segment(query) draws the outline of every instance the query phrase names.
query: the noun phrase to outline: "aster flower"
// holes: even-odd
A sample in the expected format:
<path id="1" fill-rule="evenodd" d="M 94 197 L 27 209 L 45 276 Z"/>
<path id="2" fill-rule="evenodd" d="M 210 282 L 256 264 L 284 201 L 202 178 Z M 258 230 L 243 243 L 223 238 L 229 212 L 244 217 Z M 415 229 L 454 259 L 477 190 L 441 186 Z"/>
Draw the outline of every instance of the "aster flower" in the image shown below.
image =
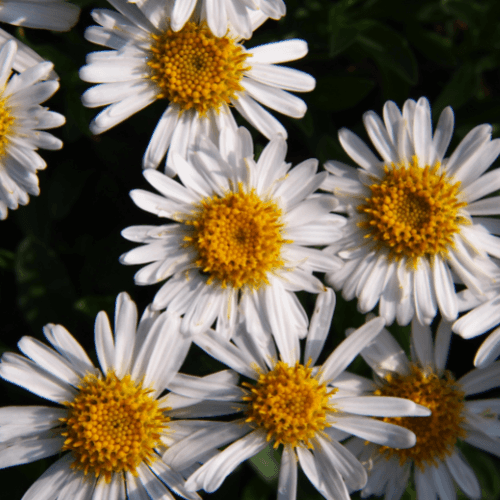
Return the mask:
<path id="1" fill-rule="evenodd" d="M 29 194 L 37 196 L 39 192 L 37 170 L 46 168 L 46 163 L 35 151 L 39 148 L 55 150 L 62 148 L 62 142 L 44 130 L 60 126 L 66 122 L 64 117 L 39 105 L 55 93 L 59 87 L 59 83 L 55 81 L 43 81 L 53 69 L 52 63 L 44 62 L 11 77 L 13 62 L 16 56 L 17 48 L 16 42 L 10 40 L 0 49 L 0 89 L 4 89 L 0 94 L 0 173 L 0 219 L 6 219 L 8 210 L 17 209 L 19 204 L 24 205 L 29 202 Z"/>
<path id="2" fill-rule="evenodd" d="M 328 250 L 345 259 L 345 265 L 327 276 L 327 282 L 342 292 L 347 301 L 357 296 L 360 312 L 368 312 L 379 302 L 379 313 L 390 325 L 396 317 L 399 324 L 407 324 L 415 314 L 421 323 L 430 324 L 438 309 L 446 320 L 453 321 L 458 316 L 458 301 L 454 283 L 464 283 L 473 293 L 484 295 L 498 277 L 500 271 L 489 256 L 500 256 L 499 223 L 488 216 L 499 214 L 497 197 L 483 198 L 499 188 L 500 170 L 484 173 L 500 153 L 500 139 L 491 140 L 491 125 L 480 125 L 469 132 L 449 158 L 445 156 L 453 131 L 454 116 L 450 106 L 443 111 L 433 135 L 429 102 L 422 97 L 416 104 L 412 99 L 405 102 L 402 113 L 391 100 L 384 105 L 383 120 L 371 110 L 364 115 L 364 124 L 370 138 L 382 159 L 373 154 L 360 138 L 348 130 L 342 129 L 339 133 L 340 142 L 347 153 L 361 168 L 356 168 L 337 162 L 328 162 L 325 166 L 332 174 L 323 187 L 334 192 L 341 202 L 338 210 L 348 214 L 345 236 Z"/>
<path id="3" fill-rule="evenodd" d="M 463 338 L 467 339 L 475 337 L 494 329 L 486 338 L 478 349 L 474 361 L 474 365 L 479 368 L 483 368 L 487 366 L 497 358 L 500 354 L 500 290 L 497 288 L 490 292 L 488 300 L 473 294 L 468 290 L 462 291 L 459 295 L 459 311 L 470 311 L 458 319 L 452 326 L 452 330 Z"/>
<path id="4" fill-rule="evenodd" d="M 64 453 L 27 491 L 22 500 L 87 500 L 96 499 L 124 500 L 128 498 L 171 498 L 166 486 L 185 498 L 196 500 L 200 496 L 186 491 L 181 473 L 170 468 L 160 457 L 166 448 L 195 430 L 197 423 L 172 419 L 177 416 L 196 416 L 198 400 L 171 393 L 161 396 L 167 383 L 180 387 L 194 385 L 192 378 L 177 373 L 186 356 L 190 342 L 179 333 L 179 318 L 168 313 L 159 314 L 147 308 L 137 326 L 137 307 L 127 294 L 123 293 L 117 297 L 114 336 L 106 313 L 102 312 L 96 317 L 95 344 L 101 370 L 95 367 L 81 346 L 63 326 L 50 324 L 43 329 L 51 348 L 31 337 L 23 337 L 18 345 L 26 357 L 11 353 L 4 353 L 0 365 L 0 377 L 62 406 L 58 407 L 36 406 L 0 408 L 0 467 L 4 468 L 34 461 L 57 454 Z M 206 384 L 224 385 L 225 373 L 221 372 L 200 380 Z M 189 404 L 195 410 L 190 413 Z"/>
<path id="5" fill-rule="evenodd" d="M 331 271 L 339 261 L 312 247 L 330 243 L 339 236 L 343 218 L 330 212 L 335 206 L 335 200 L 330 194 L 314 194 L 326 177 L 326 172 L 317 173 L 318 160 L 306 160 L 292 169 L 285 161 L 287 143 L 280 135 L 268 143 L 257 162 L 253 160 L 253 143 L 248 130 L 241 128 L 236 131 L 229 129 L 222 130 L 218 147 L 206 138 L 198 151 L 191 152 L 187 162 L 179 155 L 174 155 L 173 160 L 181 182 L 177 182 L 153 169 L 144 170 L 144 177 L 162 196 L 138 189 L 131 192 L 132 199 L 141 209 L 176 222 L 158 226 L 131 226 L 121 233 L 126 239 L 143 245 L 122 255 L 120 262 L 129 265 L 149 263 L 135 274 L 135 284 L 148 285 L 167 280 L 156 294 L 151 307 L 156 310 L 166 309 L 183 315 L 182 331 L 193 334 L 203 331 L 217 321 L 217 331 L 230 338 L 235 326 L 238 309 L 246 318 L 250 332 L 258 332 L 264 329 L 277 330 L 278 323 L 283 320 L 288 336 L 303 337 L 307 331 L 307 315 L 293 292 L 301 290 L 317 293 L 325 290 L 324 284 L 311 273 Z"/>
<path id="6" fill-rule="evenodd" d="M 289 40 L 257 47 L 247 50 L 232 31 L 221 37 L 214 36 L 206 23 L 195 16 L 176 33 L 169 24 L 173 11 L 173 3 L 156 0 L 139 5 L 120 0 L 109 1 L 118 10 L 94 10 L 92 16 L 99 25 L 87 29 L 85 35 L 89 41 L 113 49 L 106 52 L 96 52 L 88 55 L 87 64 L 80 71 L 80 76 L 84 81 L 103 84 L 88 89 L 82 96 L 83 104 L 88 107 L 109 106 L 95 118 L 90 127 L 95 135 L 111 128 L 158 99 L 167 99 L 168 105 L 154 132 L 144 157 L 143 166 L 157 168 L 169 149 L 165 172 L 173 176 L 171 157 L 174 152 L 186 157 L 188 147 L 195 143 L 200 134 L 210 134 L 215 138 L 223 128 L 237 128 L 229 106 L 233 106 L 239 113 L 269 139 L 276 133 L 286 137 L 286 130 L 260 103 L 286 115 L 299 118 L 306 113 L 306 103 L 287 91 L 311 91 L 316 81 L 308 74 L 276 64 L 301 58 L 307 53 L 307 43 L 301 40 Z M 265 18 L 261 13 L 252 18 L 253 27 L 258 26 Z"/>
<path id="7" fill-rule="evenodd" d="M 450 323 L 440 322 L 434 343 L 430 328 L 413 319 L 411 337 L 412 361 L 408 359 L 394 338 L 385 330 L 370 344 L 361 351 L 361 355 L 374 371 L 375 383 L 371 393 L 383 396 L 407 398 L 432 410 L 432 415 L 425 419 L 405 418 L 384 418 L 384 422 L 400 424 L 416 434 L 416 445 L 409 449 L 393 449 L 365 443 L 356 439 L 346 445 L 369 469 L 368 483 L 362 492 L 362 498 L 371 495 L 385 495 L 386 499 L 399 500 L 406 489 L 409 478 L 413 475 L 417 493 L 417 500 L 456 498 L 456 485 L 470 498 L 481 498 L 481 487 L 473 471 L 459 451 L 458 442 L 463 441 L 500 457 L 500 443 L 499 420 L 500 408 L 498 399 L 466 399 L 500 386 L 500 361 L 484 369 L 474 369 L 457 380 L 445 369 L 452 332 Z"/>
<path id="8" fill-rule="evenodd" d="M 240 395 L 233 398 L 244 410 L 244 419 L 229 423 L 218 431 L 202 429 L 169 448 L 164 458 L 171 466 L 182 468 L 185 464 L 217 448 L 228 445 L 222 452 L 216 454 L 187 479 L 186 487 L 194 490 L 202 488 L 208 492 L 216 490 L 224 480 L 240 463 L 256 454 L 270 444 L 275 448 L 282 446 L 283 452 L 278 482 L 279 499 L 296 500 L 297 461 L 313 484 L 326 499 L 349 500 L 346 484 L 352 489 L 362 489 L 367 479 L 365 468 L 338 441 L 352 434 L 381 445 L 402 448 L 413 446 L 415 438 L 411 432 L 398 426 L 373 419 L 367 416 L 383 416 L 428 415 L 428 409 L 403 399 L 352 395 L 357 386 L 356 380 L 346 379 L 345 369 L 363 348 L 375 338 L 385 325 L 383 319 L 377 318 L 366 324 L 341 343 L 321 366 L 314 366 L 322 348 L 331 324 L 335 297 L 332 289 L 319 294 L 306 343 L 303 361 L 301 359 L 299 342 L 287 337 L 285 330 L 282 336 L 290 340 L 286 346 L 276 348 L 269 333 L 259 336 L 249 335 L 242 325 L 231 341 L 225 340 L 211 330 L 194 337 L 193 341 L 209 354 L 250 380 L 240 384 Z"/>
<path id="9" fill-rule="evenodd" d="M 57 31 L 69 31 L 77 22 L 80 11 L 79 7 L 64 0 L 37 0 L 33 1 L 27 0 L 3 0 L 0 6 L 0 21 L 19 26 Z"/>

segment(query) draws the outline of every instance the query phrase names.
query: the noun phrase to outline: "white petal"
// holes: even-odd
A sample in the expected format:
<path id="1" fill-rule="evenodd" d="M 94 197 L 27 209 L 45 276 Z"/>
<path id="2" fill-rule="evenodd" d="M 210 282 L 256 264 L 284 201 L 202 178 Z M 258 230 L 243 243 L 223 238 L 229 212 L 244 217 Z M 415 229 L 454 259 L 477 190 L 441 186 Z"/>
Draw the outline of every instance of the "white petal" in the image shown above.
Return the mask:
<path id="1" fill-rule="evenodd" d="M 478 306 L 467 314 L 464 315 L 453 324 L 453 331 L 457 333 L 464 338 L 471 338 L 481 334 L 496 326 L 496 325 L 500 323 L 500 296 L 499 296 Z"/>
<path id="2" fill-rule="evenodd" d="M 287 300 L 289 292 L 285 291 L 282 287 L 277 285 L 266 287 L 266 307 L 268 311 L 268 318 L 280 355 L 281 359 L 290 365 L 294 365 L 300 356 L 300 349 L 299 340 L 300 334 L 296 325 L 292 324 L 290 320 L 297 315 L 290 311 L 290 307 L 294 308 L 294 301 Z"/>
<path id="3" fill-rule="evenodd" d="M 314 366 L 323 348 L 327 336 L 330 329 L 332 319 L 335 307 L 336 297 L 332 289 L 327 288 L 326 291 L 319 293 L 316 300 L 315 307 L 311 320 L 305 348 L 304 357 L 305 363 L 310 362 L 311 366 Z"/>
<path id="4" fill-rule="evenodd" d="M 287 137 L 287 133 L 283 125 L 258 103 L 248 95 L 241 93 L 236 95 L 237 99 L 231 101 L 233 105 L 242 116 L 263 134 L 266 138 L 271 139 L 276 135 L 280 135 L 285 138 Z"/>
<path id="5" fill-rule="evenodd" d="M 250 426 L 244 424 L 240 420 L 236 422 L 206 422 L 205 427 L 195 432 L 183 439 L 170 446 L 163 456 L 163 461 L 176 470 L 182 470 L 188 467 L 199 459 L 212 449 L 216 449 L 237 441 L 251 430 Z"/>
<path id="6" fill-rule="evenodd" d="M 418 499 L 433 500 L 437 500 L 437 492 L 433 486 L 433 482 L 431 476 L 428 469 L 423 472 L 419 470 L 415 470 L 414 474 L 415 480 L 415 485 Z"/>
<path id="7" fill-rule="evenodd" d="M 423 324 L 430 324 L 435 317 L 437 307 L 430 266 L 427 260 L 424 258 L 419 261 L 418 266 L 414 274 L 414 292 L 415 310 L 418 320 Z"/>
<path id="8" fill-rule="evenodd" d="M 469 444 L 478 448 L 494 455 L 500 458 L 500 439 L 496 439 L 492 438 L 481 432 L 469 430 L 467 436 L 463 439 Z"/>
<path id="9" fill-rule="evenodd" d="M 469 498 L 478 499 L 481 497 L 481 488 L 478 480 L 473 470 L 462 458 L 458 450 L 456 450 L 453 454 L 446 458 L 445 461 L 449 471 L 460 488 Z"/>
<path id="10" fill-rule="evenodd" d="M 373 144 L 386 163 L 397 163 L 398 159 L 398 156 L 391 141 L 386 129 L 382 121 L 378 115 L 372 111 L 369 111 L 363 115 L 363 122 L 367 132 Z"/>
<path id="11" fill-rule="evenodd" d="M 435 340 L 434 365 L 438 373 L 441 373 L 445 368 L 450 346 L 451 336 L 452 332 L 450 323 L 445 321 L 441 321 L 438 327 Z"/>
<path id="12" fill-rule="evenodd" d="M 316 82 L 312 76 L 304 72 L 291 68 L 267 64 L 257 64 L 252 65 L 250 70 L 246 72 L 247 76 L 263 84 L 282 89 L 292 91 L 304 92 L 314 90 Z"/>
<path id="13" fill-rule="evenodd" d="M 307 110 L 307 106 L 303 100 L 283 90 L 263 84 L 248 78 L 243 78 L 241 84 L 249 94 L 257 101 L 274 110 L 291 117 L 298 118 L 302 118 L 305 114 Z"/>
<path id="14" fill-rule="evenodd" d="M 103 310 L 97 314 L 95 325 L 95 339 L 96 351 L 102 371 L 106 374 L 109 370 L 114 368 L 114 361 L 115 357 L 114 350 L 114 340 L 108 316 Z"/>
<path id="15" fill-rule="evenodd" d="M 435 160 L 441 162 L 446 152 L 453 134 L 454 124 L 454 116 L 452 108 L 448 106 L 442 112 L 439 118 L 433 138 L 433 145 L 436 155 Z"/>
<path id="16" fill-rule="evenodd" d="M 320 382 L 329 380 L 333 380 L 344 371 L 363 348 L 371 342 L 382 330 L 385 323 L 382 318 L 374 318 L 355 331 L 337 347 L 324 363 L 321 368 Z"/>
<path id="17" fill-rule="evenodd" d="M 410 431 L 402 427 L 393 424 L 389 424 L 378 420 L 359 416 L 342 416 L 333 414 L 331 420 L 331 425 L 336 428 L 357 436 L 380 445 L 398 448 L 409 448 L 415 445 L 416 439 L 415 435 Z"/>
<path id="18" fill-rule="evenodd" d="M 338 134 L 340 143 L 348 155 L 360 166 L 366 170 L 373 172 L 376 172 L 377 169 L 382 163 L 359 137 L 348 129 L 341 129 Z"/>
<path id="19" fill-rule="evenodd" d="M 54 492 L 58 491 L 67 480 L 70 475 L 75 474 L 70 468 L 70 464 L 75 461 L 71 453 L 67 453 L 48 468 L 26 492 L 23 497 L 23 500 L 53 500 L 54 496 Z"/>
<path id="20" fill-rule="evenodd" d="M 42 397 L 58 403 L 73 400 L 76 394 L 76 389 L 47 372 L 26 358 L 10 353 L 4 353 L 0 367 L 0 376 L 6 380 L 22 387 Z"/>
<path id="21" fill-rule="evenodd" d="M 409 361 L 404 351 L 392 335 L 384 328 L 376 338 L 367 346 L 360 353 L 363 358 L 372 369 L 382 378 L 389 372 L 396 372 L 402 374 L 406 374 L 409 370 Z"/>
<path id="22" fill-rule="evenodd" d="M 57 437 L 44 437 L 34 436 L 36 437 L 21 438 L 12 443 L 8 443 L 6 447 L 0 450 L 0 467 L 1 469 L 15 465 L 19 465 L 28 463 L 52 456 L 60 452 L 66 438 L 61 436 Z"/>
<path id="23" fill-rule="evenodd" d="M 163 159 L 169 146 L 175 130 L 179 117 L 179 112 L 176 106 L 169 105 L 160 119 L 153 133 L 143 158 L 143 168 L 158 168 L 158 166 Z M 173 176 L 174 172 L 167 172 Z"/>
<path id="24" fill-rule="evenodd" d="M 497 361 L 482 369 L 475 368 L 457 380 L 457 384 L 459 384 L 466 395 L 476 394 L 487 391 L 500 385 L 500 361 Z"/>
<path id="25" fill-rule="evenodd" d="M 250 62 L 254 61 L 261 64 L 273 64 L 291 61 L 299 59 L 303 57 L 307 54 L 308 50 L 307 42 L 297 39 L 292 39 L 258 46 L 247 51 L 251 56 Z"/>
<path id="26" fill-rule="evenodd" d="M 297 460 L 293 449 L 290 445 L 286 445 L 283 450 L 283 453 L 281 459 L 280 469 L 278 483 L 278 493 L 277 500 L 296 500 L 297 492 Z"/>
<path id="27" fill-rule="evenodd" d="M 354 414 L 381 417 L 416 416 L 423 417 L 428 416 L 432 413 L 428 409 L 409 400 L 394 397 L 364 396 L 357 396 L 355 397 L 346 397 L 336 398 L 332 400 L 339 410 Z"/>
<path id="28" fill-rule="evenodd" d="M 85 351 L 72 335 L 63 327 L 59 325 L 48 324 L 43 330 L 46 337 L 56 350 L 70 362 L 74 370 L 84 376 L 88 373 L 95 372 L 96 369 Z"/>
<path id="29" fill-rule="evenodd" d="M 485 368 L 495 360 L 500 354 L 500 328 L 498 328 L 489 335 L 481 345 L 478 350 L 474 359 L 474 365 L 478 368 Z"/>
<path id="30" fill-rule="evenodd" d="M 431 162 L 435 156 L 433 149 L 432 138 L 432 126 L 429 101 L 425 98 L 420 98 L 415 109 L 413 128 L 413 138 L 416 155 L 420 166 L 423 167 L 427 165 L 431 165 Z"/>
<path id="31" fill-rule="evenodd" d="M 456 295 L 452 276 L 449 268 L 442 260 L 439 256 L 433 256 L 431 268 L 432 272 L 433 284 L 439 309 L 444 318 L 448 321 L 452 321 L 456 319 L 458 315 L 458 301 Z"/>
<path id="32" fill-rule="evenodd" d="M 184 0 L 180 1 L 178 0 L 174 2 L 174 6 L 171 15 L 171 27 L 173 31 L 178 31 L 183 28 L 184 25 L 191 15 L 196 4 L 196 0 Z"/>
<path id="33" fill-rule="evenodd" d="M 449 472 L 446 467 L 443 463 L 439 463 L 438 467 L 430 467 L 429 469 L 432 474 L 437 492 L 441 500 L 456 500 L 456 493 L 455 486 L 453 482 Z"/>
<path id="34" fill-rule="evenodd" d="M 431 332 L 429 326 L 423 325 L 416 319 L 412 320 L 411 341 L 419 360 L 421 367 L 433 367 L 434 360 L 433 351 L 433 345 Z"/>
<path id="35" fill-rule="evenodd" d="M 254 380 L 258 379 L 258 374 L 243 357 L 239 350 L 233 344 L 228 341 L 223 340 L 216 336 L 212 329 L 194 337 L 193 342 L 212 356 L 236 371 Z"/>
<path id="36" fill-rule="evenodd" d="M 325 465 L 335 468 L 341 475 L 347 484 L 350 490 L 359 490 L 365 486 L 368 478 L 366 470 L 359 461 L 346 447 L 334 440 L 328 440 L 318 435 L 317 439 L 320 446 L 321 455 L 326 456 Z M 331 463 L 327 465 L 326 459 Z"/>
<path id="37" fill-rule="evenodd" d="M 216 490 L 224 480 L 240 463 L 256 454 L 267 446 L 267 442 L 263 433 L 254 431 L 232 444 L 218 455 L 207 462 L 203 466 L 190 476 L 186 482 L 186 488 L 194 490 L 201 488 L 208 492 L 212 492 Z"/>

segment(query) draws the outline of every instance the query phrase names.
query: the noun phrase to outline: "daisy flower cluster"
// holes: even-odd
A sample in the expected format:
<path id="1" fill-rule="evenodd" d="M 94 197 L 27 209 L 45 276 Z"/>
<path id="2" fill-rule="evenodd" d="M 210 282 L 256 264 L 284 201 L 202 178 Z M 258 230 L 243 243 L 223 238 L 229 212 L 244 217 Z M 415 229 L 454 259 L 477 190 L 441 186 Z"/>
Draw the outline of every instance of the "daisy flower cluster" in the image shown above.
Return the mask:
<path id="1" fill-rule="evenodd" d="M 374 110 L 364 113 L 363 123 L 373 148 L 351 130 L 340 128 L 338 139 L 351 165 L 332 158 L 322 165 L 314 158 L 288 161 L 287 129 L 269 110 L 298 120 L 306 115 L 307 104 L 294 94 L 313 91 L 317 82 L 310 74 L 282 64 L 303 58 L 309 52 L 306 40 L 292 38 L 257 46 L 251 38 L 264 22 L 281 19 L 287 13 L 284 0 L 108 0 L 109 7 L 88 11 L 96 25 L 85 28 L 85 39 L 106 49 L 90 53 L 78 76 L 90 84 L 80 99 L 86 108 L 104 107 L 89 125 L 93 140 L 152 104 L 161 100 L 163 108 L 142 158 L 143 176 L 153 190 L 132 189 L 131 201 L 146 213 L 143 225 L 122 225 L 127 252 L 114 256 L 124 266 L 136 266 L 134 284 L 153 290 L 142 315 L 126 291 L 116 297 L 113 327 L 105 310 L 96 314 L 92 351 L 61 325 L 49 323 L 43 329 L 45 341 L 26 335 L 17 342 L 21 354 L 5 351 L 0 360 L 0 377 L 50 404 L 0 407 L 0 469 L 49 459 L 49 466 L 27 490 L 21 500 L 197 500 L 217 490 L 240 465 L 266 451 L 279 459 L 274 495 L 280 500 L 301 499 L 299 468 L 320 496 L 328 500 L 349 500 L 352 494 L 398 500 L 413 486 L 417 500 L 454 500 L 459 492 L 479 500 L 482 486 L 466 456 L 468 445 L 500 458 L 500 302 L 500 169 L 491 168 L 500 153 L 500 139 L 494 139 L 492 125 L 476 125 L 452 148 L 454 112 L 446 106 L 434 126 L 428 98 L 384 103 L 381 118 Z M 59 150 L 63 143 L 45 130 L 64 125 L 65 117 L 42 106 L 60 87 L 55 67 L 9 33 L 0 31 L 0 219 L 40 193 L 37 171 L 47 167 L 37 149 Z M 81 9 L 65 0 L 5 1 L 0 4 L 0 20 L 19 27 L 66 31 L 75 26 Z M 466 340 L 491 331 L 460 377 L 445 368 L 465 362 L 453 358 L 454 332 Z M 342 331 L 334 316 L 354 298 L 365 324 Z M 396 328 L 408 354 L 386 328 Z M 360 375 L 364 361 L 372 377 Z"/>

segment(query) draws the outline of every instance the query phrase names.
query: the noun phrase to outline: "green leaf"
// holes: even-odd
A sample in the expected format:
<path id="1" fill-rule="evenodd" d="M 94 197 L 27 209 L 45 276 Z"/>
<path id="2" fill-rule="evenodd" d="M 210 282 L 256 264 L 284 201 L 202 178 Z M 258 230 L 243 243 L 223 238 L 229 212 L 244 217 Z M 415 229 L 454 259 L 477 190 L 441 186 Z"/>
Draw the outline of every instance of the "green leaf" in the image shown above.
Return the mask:
<path id="1" fill-rule="evenodd" d="M 243 490 L 241 500 L 263 500 L 269 498 L 275 498 L 276 494 L 275 489 L 272 488 L 259 477 L 253 477 L 246 485 Z"/>
<path id="2" fill-rule="evenodd" d="M 70 318 L 75 297 L 75 292 L 65 268 L 54 252 L 34 237 L 29 236 L 20 243 L 15 260 L 15 271 L 17 280 L 19 305 L 27 321 L 33 328 L 34 332 L 39 333 L 42 326 L 50 322 L 62 323 L 66 318 Z"/>
<path id="3" fill-rule="evenodd" d="M 397 74 L 405 81 L 413 85 L 417 83 L 418 75 L 417 63 L 414 55 L 408 44 L 407 40 L 397 32 L 390 28 L 377 22 L 371 21 L 361 21 L 357 26 L 360 32 L 357 38 L 359 44 L 375 61 L 378 65 L 385 66 Z"/>
<path id="4" fill-rule="evenodd" d="M 74 309 L 75 309 L 85 314 L 91 318 L 95 318 L 100 311 L 106 311 L 110 317 L 113 316 L 113 312 L 115 304 L 116 296 L 114 295 L 110 295 L 108 296 L 86 296 L 79 299 L 74 303 Z"/>
<path id="5" fill-rule="evenodd" d="M 50 185 L 48 191 L 48 198 L 51 200 L 50 205 L 50 212 L 53 219 L 62 219 L 68 214 L 73 206 L 78 200 L 82 191 L 86 181 L 92 174 L 92 170 L 81 170 L 77 168 L 75 162 L 66 161 L 58 164 L 51 176 L 50 181 Z"/>
<path id="6" fill-rule="evenodd" d="M 447 106 L 451 106 L 454 110 L 458 109 L 471 99 L 475 93 L 478 85 L 478 77 L 474 66 L 470 61 L 461 65 L 445 86 L 433 105 L 433 112 L 437 115 Z"/>
<path id="7" fill-rule="evenodd" d="M 0 249 L 0 268 L 5 269 L 10 271 L 14 269 L 14 265 L 15 253 L 5 249 Z"/>
<path id="8" fill-rule="evenodd" d="M 329 56 L 334 57 L 338 55 L 348 48 L 357 40 L 358 30 L 355 26 L 349 25 L 348 21 L 344 15 L 345 6 L 341 4 L 337 4 L 332 6 L 329 13 L 329 29 L 330 33 L 329 46 Z"/>
<path id="9" fill-rule="evenodd" d="M 315 106 L 321 109 L 333 112 L 351 108 L 365 98 L 375 86 L 375 82 L 368 78 L 349 76 L 334 76 L 320 79 L 317 84 L 316 92 L 311 98 L 314 102 Z"/>
<path id="10" fill-rule="evenodd" d="M 250 458 L 250 462 L 254 469 L 256 469 L 265 479 L 269 481 L 277 478 L 279 473 L 279 456 L 277 456 L 276 449 L 275 451 L 270 443 L 265 449 Z"/>
<path id="11" fill-rule="evenodd" d="M 454 66 L 458 62 L 453 50 L 453 43 L 451 39 L 432 31 L 427 31 L 419 27 L 413 27 L 407 31 L 408 38 L 412 45 L 427 59 L 444 66 Z"/>

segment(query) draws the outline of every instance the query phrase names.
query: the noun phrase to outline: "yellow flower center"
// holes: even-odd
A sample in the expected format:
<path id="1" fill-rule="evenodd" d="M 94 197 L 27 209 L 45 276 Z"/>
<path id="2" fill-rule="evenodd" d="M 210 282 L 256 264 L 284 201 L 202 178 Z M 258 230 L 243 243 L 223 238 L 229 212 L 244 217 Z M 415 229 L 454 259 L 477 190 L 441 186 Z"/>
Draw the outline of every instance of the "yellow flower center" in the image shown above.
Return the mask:
<path id="1" fill-rule="evenodd" d="M 0 158 L 4 157 L 6 153 L 7 146 L 9 142 L 9 136 L 12 132 L 13 124 L 15 120 L 14 116 L 12 116 L 10 107 L 8 106 L 6 98 L 0 98 Z"/>
<path id="2" fill-rule="evenodd" d="M 66 439 L 62 450 L 71 450 L 75 459 L 71 467 L 83 470 L 86 475 L 89 471 L 97 477 L 101 475 L 109 482 L 113 472 L 129 471 L 137 476 L 136 468 L 143 462 L 150 463 L 155 459 L 154 448 L 160 444 L 160 437 L 170 419 L 162 414 L 166 409 L 159 409 L 157 401 L 150 397 L 151 390 L 143 388 L 141 384 L 137 384 L 127 375 L 120 380 L 113 372 L 109 372 L 105 380 L 92 375 L 87 375 L 79 386 L 79 392 L 73 401 L 64 403 L 68 408 L 68 417 L 60 419 L 66 426 L 65 431 L 61 433 Z"/>
<path id="3" fill-rule="evenodd" d="M 244 64 L 247 56 L 242 46 L 227 37 L 218 38 L 213 35 L 205 23 L 200 24 L 189 22 L 178 32 L 168 30 L 159 35 L 152 34 L 151 57 L 147 63 L 150 68 L 150 78 L 158 85 L 160 92 L 157 98 L 165 98 L 179 105 L 182 111 L 193 108 L 203 116 L 210 109 L 218 110 L 222 104 L 236 98 L 235 92 L 244 90 L 240 83 L 244 72 L 250 68 Z"/>
<path id="4" fill-rule="evenodd" d="M 371 197 L 365 199 L 365 204 L 358 206 L 356 210 L 367 217 L 357 225 L 369 232 L 364 237 L 375 241 L 379 246 L 388 248 L 391 258 L 397 260 L 406 257 L 411 265 L 416 265 L 419 258 L 436 254 L 446 255 L 449 247 L 453 245 L 453 235 L 460 231 L 460 225 L 467 223 L 466 219 L 459 215 L 459 208 L 466 206 L 466 202 L 459 201 L 458 197 L 460 182 L 453 183 L 444 173 L 440 173 L 440 163 L 422 168 L 418 164 L 417 158 L 407 165 L 398 165 L 384 166 L 386 176 L 369 186 Z"/>
<path id="5" fill-rule="evenodd" d="M 184 238 L 187 247 L 191 245 L 196 249 L 197 255 L 196 265 L 209 275 L 208 285 L 215 280 L 224 288 L 228 286 L 239 288 L 246 286 L 257 288 L 268 283 L 267 273 L 283 267 L 284 262 L 281 256 L 282 244 L 293 242 L 283 238 L 282 231 L 284 226 L 281 220 L 282 213 L 274 201 L 264 201 L 252 190 L 246 193 L 240 183 L 238 191 L 230 191 L 222 198 L 216 195 L 204 199 L 195 209 L 194 216 L 185 223 L 194 230 Z"/>
<path id="6" fill-rule="evenodd" d="M 466 433 L 462 426 L 465 419 L 463 415 L 465 393 L 458 387 L 451 373 L 445 372 L 442 377 L 427 369 L 422 369 L 413 364 L 409 375 L 387 375 L 383 386 L 375 392 L 377 395 L 398 397 L 411 400 L 430 409 L 432 413 L 430 417 L 408 417 L 384 418 L 383 421 L 403 426 L 416 434 L 416 446 L 406 449 L 394 449 L 382 446 L 379 450 L 388 458 L 394 455 L 398 458 L 402 466 L 407 460 L 412 460 L 421 471 L 427 466 L 438 466 L 437 460 L 442 460 L 453 453 L 457 439 L 465 437 Z"/>
<path id="7" fill-rule="evenodd" d="M 329 396 L 335 393 L 336 389 L 328 394 L 325 382 L 321 384 L 311 375 L 312 369 L 297 362 L 293 367 L 284 362 L 279 361 L 272 371 L 260 375 L 259 379 L 255 385 L 243 383 L 250 391 L 243 399 L 248 402 L 248 408 L 246 412 L 246 422 L 253 423 L 267 432 L 267 441 L 273 440 L 275 449 L 281 444 L 289 444 L 294 447 L 302 443 L 312 449 L 311 440 L 326 427 L 331 426 L 326 420 L 327 413 L 336 411 L 329 403 Z"/>

